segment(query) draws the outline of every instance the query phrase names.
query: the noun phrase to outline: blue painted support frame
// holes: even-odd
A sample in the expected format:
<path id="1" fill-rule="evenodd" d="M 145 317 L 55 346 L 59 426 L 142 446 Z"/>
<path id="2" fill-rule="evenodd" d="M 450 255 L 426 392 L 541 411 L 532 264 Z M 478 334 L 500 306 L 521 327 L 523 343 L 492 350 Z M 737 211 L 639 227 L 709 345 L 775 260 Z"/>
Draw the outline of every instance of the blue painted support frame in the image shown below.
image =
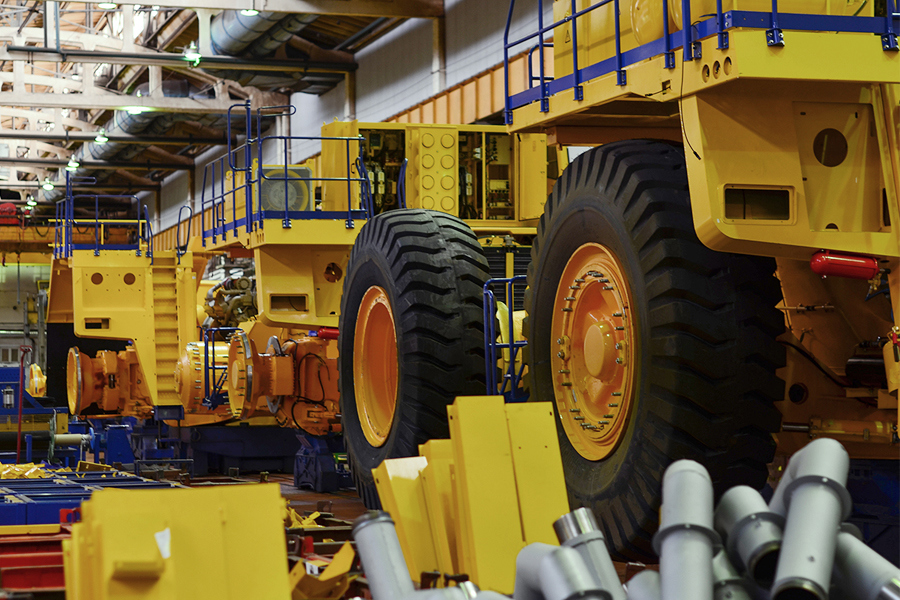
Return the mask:
<path id="1" fill-rule="evenodd" d="M 521 275 L 509 278 L 488 279 L 483 288 L 483 305 L 486 385 L 486 395 L 503 395 L 508 402 L 524 401 L 528 397 L 520 393 L 519 386 L 525 367 L 524 359 L 520 368 L 516 370 L 516 360 L 521 349 L 527 345 L 527 340 L 515 340 L 513 290 L 516 285 L 525 285 L 526 277 Z M 497 331 L 495 317 L 497 309 L 496 299 L 492 288 L 494 284 L 506 286 L 506 296 L 508 307 L 508 320 L 509 342 L 497 342 Z M 497 378 L 498 350 L 508 349 L 510 353 L 508 367 L 500 382 Z"/>

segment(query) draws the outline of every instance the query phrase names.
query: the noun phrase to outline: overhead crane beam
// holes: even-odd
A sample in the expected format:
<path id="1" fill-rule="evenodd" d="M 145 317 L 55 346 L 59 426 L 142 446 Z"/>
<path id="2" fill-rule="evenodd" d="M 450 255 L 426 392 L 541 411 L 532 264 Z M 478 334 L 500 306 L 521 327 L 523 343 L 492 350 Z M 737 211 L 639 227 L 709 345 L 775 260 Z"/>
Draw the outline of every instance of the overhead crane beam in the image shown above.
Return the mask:
<path id="1" fill-rule="evenodd" d="M 200 145 L 225 145 L 229 142 L 225 134 L 219 137 L 203 136 L 168 136 L 107 134 L 108 142 L 147 145 L 172 145 L 183 146 L 187 144 Z M 97 136 L 97 132 L 70 132 L 58 133 L 23 130 L 16 130 L 0 129 L 0 140 L 8 139 L 21 140 L 80 142 L 93 142 Z"/>
<path id="2" fill-rule="evenodd" d="M 191 170 L 194 166 L 193 160 L 188 159 L 182 162 L 123 161 L 83 161 L 79 164 L 84 168 L 100 170 L 116 170 L 120 169 L 141 170 Z M 65 160 L 47 159 L 9 158 L 0 157 L 0 165 L 50 167 L 64 167 L 69 163 Z"/>
<path id="3" fill-rule="evenodd" d="M 229 98 L 199 100 L 188 98 L 182 98 L 142 96 L 142 97 L 95 93 L 83 94 L 65 94 L 18 92 L 0 92 L 0 106 L 17 106 L 35 108 L 101 109 L 106 110 L 126 110 L 130 107 L 141 107 L 147 111 L 154 111 L 205 114 L 225 114 L 234 101 Z"/>
<path id="4" fill-rule="evenodd" d="M 424 18 L 440 17 L 444 15 L 444 0 L 256 0 L 254 4 L 251 0 L 241 0 L 228 8 L 237 9 L 254 7 L 256 10 L 289 13 L 377 17 Z M 154 3 L 155 6 L 194 9 L 200 8 L 222 10 L 222 0 L 162 0 Z M 116 2 L 121 5 L 147 5 L 141 0 L 125 0 Z"/>
<path id="5" fill-rule="evenodd" d="M 100 63 L 167 67 L 172 68 L 189 68 L 195 64 L 186 60 L 182 54 L 165 52 L 137 52 L 97 51 L 74 49 L 59 49 L 48 47 L 7 45 L 4 53 L 0 50 L 0 60 L 39 60 L 43 62 L 78 63 L 96 64 Z M 240 58 L 224 56 L 202 56 L 196 65 L 221 70 L 321 73 L 342 73 L 355 71 L 357 66 L 356 62 L 326 62 L 302 60 L 290 60 L 268 59 L 260 61 L 253 61 Z"/>

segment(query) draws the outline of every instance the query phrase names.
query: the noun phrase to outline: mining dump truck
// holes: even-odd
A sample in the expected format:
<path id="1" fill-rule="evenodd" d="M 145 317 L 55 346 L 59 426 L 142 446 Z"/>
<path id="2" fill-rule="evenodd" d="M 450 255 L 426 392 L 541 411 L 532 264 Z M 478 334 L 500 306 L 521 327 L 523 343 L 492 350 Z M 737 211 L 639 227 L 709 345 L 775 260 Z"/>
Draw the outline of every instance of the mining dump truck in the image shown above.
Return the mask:
<path id="1" fill-rule="evenodd" d="M 619 559 L 652 559 L 651 536 L 658 526 L 659 492 L 664 468 L 675 459 L 692 458 L 709 468 L 718 493 L 737 483 L 763 488 L 777 447 L 787 455 L 812 437 L 835 437 L 857 458 L 897 458 L 897 391 L 900 378 L 900 263 L 900 54 L 897 41 L 898 17 L 894 1 L 821 0 L 617 1 L 555 0 L 552 22 L 535 12 L 531 33 L 512 40 L 507 22 L 504 57 L 530 53 L 533 86 L 506 98 L 505 118 L 511 133 L 547 133 L 551 144 L 594 146 L 564 170 L 546 202 L 532 249 L 525 299 L 530 398 L 554 402 L 570 504 L 592 508 Z M 510 20 L 525 14 L 511 1 Z"/>

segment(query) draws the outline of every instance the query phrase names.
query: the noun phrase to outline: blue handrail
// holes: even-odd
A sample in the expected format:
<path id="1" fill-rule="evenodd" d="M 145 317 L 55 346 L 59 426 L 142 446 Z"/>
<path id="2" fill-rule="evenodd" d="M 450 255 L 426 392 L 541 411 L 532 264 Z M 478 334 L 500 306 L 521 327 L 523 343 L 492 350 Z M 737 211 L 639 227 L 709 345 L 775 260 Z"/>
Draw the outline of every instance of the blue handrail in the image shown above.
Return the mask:
<path id="1" fill-rule="evenodd" d="M 147 254 L 153 265 L 153 235 L 147 207 L 143 205 L 143 217 L 140 211 L 137 219 L 111 220 L 100 219 L 100 199 L 126 200 L 133 204 L 139 203 L 135 195 L 72 194 L 72 184 L 85 182 L 90 183 L 96 182 L 93 178 L 73 178 L 67 173 L 66 197 L 56 203 L 54 225 L 54 243 L 53 254 L 55 258 L 70 258 L 75 250 L 91 250 L 96 257 L 104 250 L 134 250 L 137 256 L 141 256 L 142 250 L 141 242 L 145 243 L 148 249 Z M 137 242 L 121 244 L 107 243 L 108 232 L 112 228 L 137 230 Z M 86 200 L 92 203 L 93 216 L 86 218 L 75 218 L 74 208 L 76 200 Z M 93 228 L 93 242 L 88 244 L 75 244 L 75 231 L 80 226 L 86 227 L 88 232 Z"/>
<path id="2" fill-rule="evenodd" d="M 180 265 L 182 256 L 186 254 L 188 246 L 190 242 L 193 213 L 193 208 L 189 205 L 184 205 L 179 209 L 175 243 L 178 264 Z M 189 213 L 187 221 L 187 231 L 184 245 L 180 244 L 181 234 L 182 216 L 184 209 L 187 209 Z"/>
<path id="3" fill-rule="evenodd" d="M 486 394 L 491 395 L 504 395 L 507 402 L 524 401 L 528 397 L 519 387 L 525 367 L 525 360 L 516 370 L 516 361 L 520 351 L 527 345 L 527 340 L 515 340 L 513 291 L 516 285 L 526 285 L 526 276 L 515 276 L 511 278 L 488 279 L 483 288 L 483 307 L 486 383 Z M 508 322 L 509 342 L 498 342 L 495 317 L 497 309 L 495 294 L 491 288 L 495 285 L 504 285 L 508 309 Z M 509 349 L 509 362 L 501 382 L 497 378 L 498 350 Z"/>
<path id="4" fill-rule="evenodd" d="M 656 56 L 664 56 L 664 68 L 675 68 L 674 50 L 680 47 L 683 51 L 683 62 L 700 58 L 699 40 L 716 35 L 718 39 L 717 48 L 724 49 L 729 47 L 728 30 L 736 27 L 765 29 L 767 44 L 771 46 L 784 46 L 784 30 L 870 33 L 879 35 L 884 51 L 898 51 L 897 32 L 900 20 L 895 12 L 896 0 L 886 0 L 886 15 L 871 17 L 780 13 L 777 0 L 772 0 L 772 12 L 723 11 L 722 0 L 717 0 L 715 13 L 692 19 L 689 0 L 661 0 L 663 37 L 626 51 L 622 50 L 619 10 L 620 0 L 601 0 L 579 11 L 572 0 L 571 15 L 548 25 L 544 25 L 543 0 L 538 0 L 538 30 L 511 42 L 510 33 L 516 0 L 510 0 L 504 35 L 504 86 L 506 97 L 504 116 L 507 124 L 513 123 L 513 110 L 534 102 L 540 102 L 540 112 L 549 112 L 549 96 L 573 88 L 577 100 L 583 99 L 582 83 L 616 71 L 616 83 L 621 86 L 627 85 L 626 67 Z M 577 33 L 578 19 L 588 13 L 611 3 L 614 14 L 615 54 L 600 63 L 579 67 Z M 544 36 L 562 26 L 570 26 L 572 43 L 572 74 L 555 78 L 546 76 L 544 49 L 552 43 L 544 41 Z M 510 91 L 510 51 L 536 38 L 538 42 L 527 51 L 529 66 L 528 89 L 513 95 Z M 680 32 L 669 32 L 668 11 L 670 1 L 680 1 L 682 8 L 682 27 Z M 540 50 L 539 76 L 533 76 L 531 56 L 536 48 Z"/>
<path id="5" fill-rule="evenodd" d="M 201 233 L 203 246 L 210 238 L 214 244 L 230 235 L 237 237 L 241 228 L 247 233 L 263 228 L 266 220 L 281 219 L 283 228 L 288 229 L 294 219 L 336 219 L 339 214 L 345 218 L 347 228 L 354 228 L 354 219 L 371 217 L 373 203 L 364 164 L 360 167 L 364 137 L 329 137 L 262 135 L 263 118 L 292 115 L 297 111 L 295 106 L 273 106 L 258 108 L 254 120 L 249 102 L 230 107 L 227 115 L 228 149 L 225 155 L 207 165 L 204 170 L 201 204 Z M 343 177 L 304 177 L 292 174 L 286 159 L 280 169 L 265 170 L 263 163 L 263 149 L 273 145 L 281 148 L 282 156 L 288 157 L 290 142 L 307 140 L 322 141 L 339 141 L 344 143 L 347 165 L 347 175 Z M 291 211 L 288 196 L 292 181 L 315 182 L 347 182 L 348 202 L 346 212 L 314 210 L 313 197 L 307 210 Z M 260 187 L 264 181 L 281 182 L 284 187 L 284 205 L 275 210 L 265 209 L 259 196 Z M 236 118 L 236 109 L 243 109 L 247 134 L 245 142 L 238 146 L 232 145 L 232 118 Z M 360 208 L 354 208 L 353 191 L 354 182 L 360 186 Z M 237 199 L 242 193 L 245 202 L 242 216 L 238 216 Z M 236 185 L 236 173 L 243 173 L 243 183 Z M 239 154 L 243 154 L 243 166 L 239 166 Z M 231 204 L 231 215 L 227 214 L 227 203 Z M 351 171 L 354 165 L 358 171 L 355 177 Z M 213 222 L 207 223 L 207 210 Z"/>
<path id="6" fill-rule="evenodd" d="M 144 221 L 143 220 L 145 236 L 144 235 L 144 240 L 148 245 L 148 250 L 146 254 L 151 259 L 150 264 L 153 265 L 153 234 L 151 222 L 148 209 L 146 204 L 143 205 Z"/>

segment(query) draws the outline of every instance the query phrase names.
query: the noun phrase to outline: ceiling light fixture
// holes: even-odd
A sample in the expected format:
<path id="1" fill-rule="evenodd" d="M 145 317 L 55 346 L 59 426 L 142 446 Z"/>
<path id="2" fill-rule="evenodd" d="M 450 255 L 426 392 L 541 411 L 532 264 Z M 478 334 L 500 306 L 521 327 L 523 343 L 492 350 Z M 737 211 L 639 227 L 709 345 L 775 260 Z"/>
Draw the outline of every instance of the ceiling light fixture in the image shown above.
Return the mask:
<path id="1" fill-rule="evenodd" d="M 195 63 L 195 64 L 199 62 L 202 56 L 198 49 L 197 44 L 192 40 L 189 45 L 190 46 L 185 47 L 182 52 L 184 60 Z"/>
<path id="2" fill-rule="evenodd" d="M 251 8 L 247 9 L 243 9 L 240 11 L 240 15 L 249 17 L 258 16 L 259 12 L 255 7 L 255 0 L 252 0 Z"/>
<path id="3" fill-rule="evenodd" d="M 50 181 L 49 177 L 45 177 L 45 178 L 41 186 L 43 190 L 48 191 L 52 191 L 55 187 L 53 183 Z"/>
<path id="4" fill-rule="evenodd" d="M 101 128 L 94 139 L 94 142 L 101 145 L 107 143 L 109 140 L 105 133 L 105 129 Z"/>
<path id="5" fill-rule="evenodd" d="M 73 158 L 70 158 L 66 167 L 66 171 L 73 172 L 77 170 L 80 166 L 80 163 Z"/>
<path id="6" fill-rule="evenodd" d="M 116 3 L 112 2 L 101 2 L 97 4 L 98 8 L 105 10 L 113 10 L 117 8 L 118 6 Z"/>
<path id="7" fill-rule="evenodd" d="M 37 203 L 34 198 L 32 194 L 28 194 L 26 198 L 26 202 L 27 206 L 32 207 L 33 207 L 37 205 Z"/>
<path id="8" fill-rule="evenodd" d="M 125 108 L 125 109 L 128 114 L 133 115 L 139 115 L 148 110 L 146 107 L 140 106 L 129 106 Z"/>

